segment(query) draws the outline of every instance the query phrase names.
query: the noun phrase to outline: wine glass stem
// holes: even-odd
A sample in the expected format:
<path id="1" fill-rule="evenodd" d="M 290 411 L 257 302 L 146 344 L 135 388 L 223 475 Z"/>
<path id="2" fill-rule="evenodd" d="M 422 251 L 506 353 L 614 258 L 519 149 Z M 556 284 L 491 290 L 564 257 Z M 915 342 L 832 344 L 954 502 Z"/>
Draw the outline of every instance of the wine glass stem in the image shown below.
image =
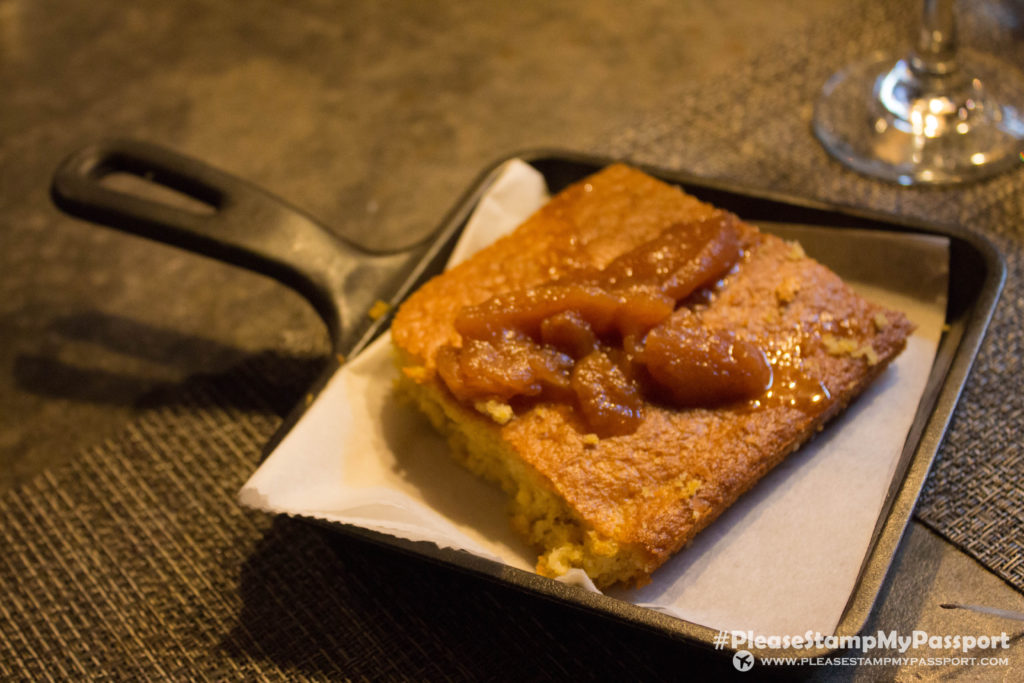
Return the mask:
<path id="1" fill-rule="evenodd" d="M 956 24 L 953 0 L 924 0 L 921 27 L 916 45 L 910 56 L 910 67 L 921 77 L 940 77 L 949 75 L 957 70 L 957 45 Z"/>

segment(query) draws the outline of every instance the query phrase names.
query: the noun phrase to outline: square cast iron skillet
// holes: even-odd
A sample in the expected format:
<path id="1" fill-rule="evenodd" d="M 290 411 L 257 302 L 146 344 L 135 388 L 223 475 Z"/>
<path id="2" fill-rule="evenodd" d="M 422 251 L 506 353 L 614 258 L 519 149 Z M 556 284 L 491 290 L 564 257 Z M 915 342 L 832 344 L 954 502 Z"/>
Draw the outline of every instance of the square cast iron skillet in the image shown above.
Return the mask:
<path id="1" fill-rule="evenodd" d="M 315 395 L 344 359 L 357 353 L 389 325 L 389 314 L 372 322 L 366 313 L 376 299 L 388 299 L 392 309 L 427 279 L 440 271 L 473 209 L 507 159 L 517 157 L 531 164 L 543 175 L 552 194 L 617 160 L 556 150 L 530 151 L 501 159 L 482 172 L 441 223 L 432 242 L 400 253 L 370 253 L 343 241 L 307 215 L 253 185 L 167 149 L 136 141 L 112 140 L 91 145 L 71 155 L 56 170 L 50 194 L 58 207 L 73 216 L 191 250 L 277 279 L 307 298 L 327 324 L 336 358 L 311 390 Z M 799 224 L 837 230 L 854 229 L 920 233 L 948 237 L 950 244 L 950 273 L 945 332 L 858 581 L 834 635 L 856 635 L 868 619 L 953 412 L 1003 286 L 1006 271 L 1003 259 L 990 242 L 959 227 L 932 224 L 761 191 L 752 191 L 675 172 L 634 164 L 647 172 L 748 221 Z M 711 649 L 715 630 L 461 552 L 397 538 L 355 527 L 330 525 L 362 538 L 564 603 Z M 104 178 L 126 173 L 197 199 L 207 210 L 199 212 L 145 196 L 111 188 Z M 301 416 L 305 406 L 297 406 L 265 448 L 267 455 Z M 816 657 L 833 650 L 772 651 L 777 656 Z"/>

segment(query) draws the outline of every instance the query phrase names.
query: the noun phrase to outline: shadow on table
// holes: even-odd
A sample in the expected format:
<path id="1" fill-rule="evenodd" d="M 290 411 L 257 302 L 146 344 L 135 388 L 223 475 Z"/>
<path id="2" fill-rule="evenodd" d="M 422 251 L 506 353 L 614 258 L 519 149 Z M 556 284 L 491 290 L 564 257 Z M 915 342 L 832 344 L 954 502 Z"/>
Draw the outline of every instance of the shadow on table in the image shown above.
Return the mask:
<path id="1" fill-rule="evenodd" d="M 92 403 L 120 405 L 132 405 L 142 396 L 154 392 L 161 392 L 170 389 L 175 383 L 149 376 L 135 375 L 103 368 L 77 366 L 42 354 L 23 354 L 15 358 L 13 369 L 14 380 L 21 390 L 40 396 Z"/>
<path id="2" fill-rule="evenodd" d="M 278 518 L 244 565 L 239 582 L 244 605 L 237 625 L 221 644 L 227 655 L 242 663 L 246 660 L 277 664 L 285 673 L 340 675 L 375 679 L 460 680 L 675 680 L 698 672 L 735 674 L 730 658 L 544 599 L 355 538 L 286 518 Z"/>
<path id="3" fill-rule="evenodd" d="M 252 360 L 252 352 L 213 340 L 98 311 L 88 311 L 58 318 L 50 325 L 58 344 L 76 345 L 74 356 L 89 358 L 88 365 L 61 360 L 53 342 L 44 351 L 20 354 L 14 359 L 13 378 L 19 389 L 35 395 L 83 402 L 148 408 L 179 400 L 181 383 L 189 375 L 238 367 Z M 232 404 L 241 409 L 256 407 L 245 403 L 249 394 L 235 392 Z"/>

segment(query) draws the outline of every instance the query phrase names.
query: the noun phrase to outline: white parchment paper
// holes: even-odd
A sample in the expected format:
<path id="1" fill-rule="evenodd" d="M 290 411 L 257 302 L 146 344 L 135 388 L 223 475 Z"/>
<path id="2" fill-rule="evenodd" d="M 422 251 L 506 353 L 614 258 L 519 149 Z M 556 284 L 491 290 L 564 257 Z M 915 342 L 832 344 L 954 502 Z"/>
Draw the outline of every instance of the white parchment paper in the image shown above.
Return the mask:
<path id="1" fill-rule="evenodd" d="M 853 589 L 930 371 L 944 320 L 949 245 L 942 238 L 895 234 L 880 240 L 858 232 L 816 230 L 808 234 L 811 255 L 835 267 L 871 300 L 905 311 L 918 327 L 906 350 L 860 398 L 812 442 L 796 452 L 661 569 L 644 589 L 616 589 L 613 596 L 716 629 L 747 630 L 766 635 L 833 633 Z M 414 541 L 428 541 L 531 571 L 537 556 L 510 530 L 504 494 L 465 471 L 449 457 L 445 443 L 415 410 L 397 401 L 391 390 L 396 375 L 387 334 L 337 371 L 298 422 L 239 492 L 241 503 L 261 510 L 355 525 Z M 548 199 L 542 176 L 526 163 L 514 160 L 505 165 L 472 217 L 451 260 L 461 260 L 519 224 Z"/>

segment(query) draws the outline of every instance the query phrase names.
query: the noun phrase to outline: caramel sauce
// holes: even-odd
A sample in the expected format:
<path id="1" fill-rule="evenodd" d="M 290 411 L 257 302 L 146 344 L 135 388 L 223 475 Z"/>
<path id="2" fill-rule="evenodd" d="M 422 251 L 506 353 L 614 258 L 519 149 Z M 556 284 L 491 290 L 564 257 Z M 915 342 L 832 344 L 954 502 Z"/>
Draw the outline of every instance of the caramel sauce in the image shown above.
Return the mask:
<path id="1" fill-rule="evenodd" d="M 729 331 L 705 328 L 694 308 L 709 300 L 719 282 L 742 258 L 735 216 L 719 211 L 704 220 L 674 225 L 656 238 L 612 260 L 603 268 L 578 268 L 539 286 L 495 296 L 478 305 L 464 307 L 453 322 L 463 344 L 440 347 L 436 359 L 439 376 L 456 398 L 467 403 L 489 398 L 514 403 L 547 401 L 576 404 L 587 429 L 603 437 L 632 433 L 644 419 L 644 397 L 681 408 L 744 404 L 749 408 L 782 405 L 804 408 L 830 399 L 827 390 L 802 373 L 800 343 L 764 348 Z"/>
<path id="2" fill-rule="evenodd" d="M 803 357 L 811 343 L 820 343 L 820 330 L 814 329 L 810 331 L 794 330 L 793 334 L 780 341 L 775 341 L 768 344 L 765 353 L 773 371 L 773 381 L 764 393 L 748 402 L 747 408 L 753 409 L 782 406 L 792 407 L 807 412 L 831 402 L 832 398 L 831 394 L 825 385 L 807 374 L 803 368 Z"/>

